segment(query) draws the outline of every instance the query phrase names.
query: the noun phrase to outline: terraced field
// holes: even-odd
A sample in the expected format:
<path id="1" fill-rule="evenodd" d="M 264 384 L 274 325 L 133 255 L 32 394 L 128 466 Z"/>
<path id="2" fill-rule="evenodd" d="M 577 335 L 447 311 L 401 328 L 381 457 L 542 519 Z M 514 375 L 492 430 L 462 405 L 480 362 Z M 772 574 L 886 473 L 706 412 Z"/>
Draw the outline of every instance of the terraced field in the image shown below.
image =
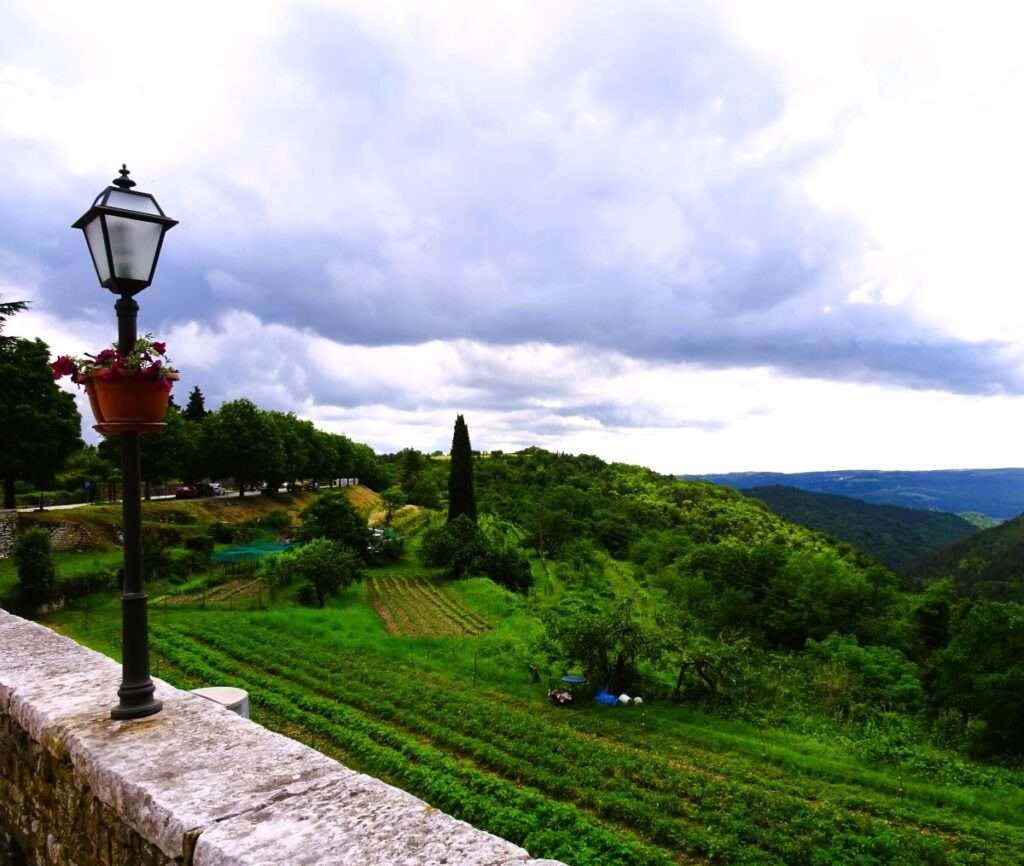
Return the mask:
<path id="1" fill-rule="evenodd" d="M 768 731 L 759 735 L 724 721 L 667 707 L 605 711 L 591 707 L 568 710 L 467 686 L 467 682 L 383 655 L 370 646 L 348 647 L 306 621 L 283 622 L 263 614 L 192 613 L 160 616 L 151 629 L 157 674 L 183 687 L 226 681 L 249 690 L 257 720 L 416 794 L 441 809 L 526 847 L 533 856 L 561 859 L 572 866 L 665 866 L 694 863 L 876 866 L 880 864 L 1018 864 L 1024 845 L 1024 798 L 1019 789 L 965 789 L 900 777 L 856 763 L 840 751 Z M 390 600 L 429 597 L 424 581 L 384 582 L 379 591 Z M 420 607 L 441 610 L 441 605 L 422 601 Z"/>
<path id="2" fill-rule="evenodd" d="M 440 586 L 426 578 L 405 576 L 375 576 L 368 581 L 369 599 L 390 634 L 408 637 L 422 637 L 458 635 L 477 636 L 491 628 L 486 620 Z"/>

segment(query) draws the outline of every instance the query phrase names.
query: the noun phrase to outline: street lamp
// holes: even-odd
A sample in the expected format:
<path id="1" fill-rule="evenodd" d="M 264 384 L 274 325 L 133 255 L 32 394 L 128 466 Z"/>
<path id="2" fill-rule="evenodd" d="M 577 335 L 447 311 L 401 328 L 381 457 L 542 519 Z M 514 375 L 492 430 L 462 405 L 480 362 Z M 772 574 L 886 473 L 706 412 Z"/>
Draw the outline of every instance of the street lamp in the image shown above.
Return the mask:
<path id="1" fill-rule="evenodd" d="M 152 195 L 134 190 L 127 168 L 123 165 L 118 178 L 99 194 L 90 209 L 72 225 L 83 231 L 100 284 L 119 296 L 115 304 L 118 321 L 118 349 L 123 353 L 131 353 L 136 342 L 138 305 L 133 296 L 151 284 L 165 233 L 178 222 L 168 218 Z M 122 682 L 118 691 L 119 703 L 110 710 L 113 719 L 130 719 L 148 716 L 160 711 L 163 705 L 154 698 L 154 687 L 149 670 L 147 612 L 147 597 L 144 591 L 142 571 L 140 431 L 120 431 L 122 446 L 124 580 L 122 598 Z"/>

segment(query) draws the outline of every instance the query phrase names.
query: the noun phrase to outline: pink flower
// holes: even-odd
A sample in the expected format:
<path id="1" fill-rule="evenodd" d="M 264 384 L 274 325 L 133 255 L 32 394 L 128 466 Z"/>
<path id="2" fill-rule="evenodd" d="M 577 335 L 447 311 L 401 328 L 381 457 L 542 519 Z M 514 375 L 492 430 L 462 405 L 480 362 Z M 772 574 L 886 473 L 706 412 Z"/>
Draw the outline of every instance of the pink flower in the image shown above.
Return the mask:
<path id="1" fill-rule="evenodd" d="M 166 342 L 153 342 L 152 346 L 154 351 L 155 352 L 160 355 L 164 355 L 166 352 Z"/>
<path id="2" fill-rule="evenodd" d="M 95 358 L 95 362 L 99 365 L 104 366 L 114 365 L 118 359 L 118 353 L 113 349 L 105 349 L 98 354 Z"/>

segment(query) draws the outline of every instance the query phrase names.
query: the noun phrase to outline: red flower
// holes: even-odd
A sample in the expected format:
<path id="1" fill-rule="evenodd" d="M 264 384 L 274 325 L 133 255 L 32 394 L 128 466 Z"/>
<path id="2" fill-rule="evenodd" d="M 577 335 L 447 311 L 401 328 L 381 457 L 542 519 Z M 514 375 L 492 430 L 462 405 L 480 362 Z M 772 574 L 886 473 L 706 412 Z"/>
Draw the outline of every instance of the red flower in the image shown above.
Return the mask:
<path id="1" fill-rule="evenodd" d="M 158 354 L 163 356 L 166 352 L 166 342 L 153 342 L 152 344 L 153 350 Z"/>
<path id="2" fill-rule="evenodd" d="M 77 371 L 74 363 L 67 355 L 58 357 L 51 367 L 55 381 L 67 375 L 74 375 Z"/>
<path id="3" fill-rule="evenodd" d="M 103 366 L 116 364 L 118 360 L 118 353 L 113 349 L 105 349 L 98 354 L 95 358 L 95 362 L 99 365 Z"/>

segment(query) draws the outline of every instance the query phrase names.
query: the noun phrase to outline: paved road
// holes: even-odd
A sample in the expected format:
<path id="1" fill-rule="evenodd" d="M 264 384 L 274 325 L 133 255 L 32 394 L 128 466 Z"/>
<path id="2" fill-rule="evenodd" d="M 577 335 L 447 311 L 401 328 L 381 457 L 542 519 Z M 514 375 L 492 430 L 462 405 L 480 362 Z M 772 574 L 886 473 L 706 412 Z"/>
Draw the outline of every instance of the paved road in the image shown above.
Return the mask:
<path id="1" fill-rule="evenodd" d="M 74 509 L 88 506 L 94 503 L 70 503 L 72 504 L 52 505 L 47 505 L 44 510 L 49 511 Z M 238 498 L 238 491 L 229 491 L 218 497 L 206 497 L 206 499 L 215 499 Z M 177 498 L 172 494 L 154 496 L 148 501 L 168 500 Z M 16 511 L 23 512 L 34 512 L 39 510 L 37 506 L 20 507 Z M 105 505 L 115 504 L 121 500 L 112 502 L 95 503 Z M 259 495 L 258 491 L 250 491 L 248 495 Z"/>

